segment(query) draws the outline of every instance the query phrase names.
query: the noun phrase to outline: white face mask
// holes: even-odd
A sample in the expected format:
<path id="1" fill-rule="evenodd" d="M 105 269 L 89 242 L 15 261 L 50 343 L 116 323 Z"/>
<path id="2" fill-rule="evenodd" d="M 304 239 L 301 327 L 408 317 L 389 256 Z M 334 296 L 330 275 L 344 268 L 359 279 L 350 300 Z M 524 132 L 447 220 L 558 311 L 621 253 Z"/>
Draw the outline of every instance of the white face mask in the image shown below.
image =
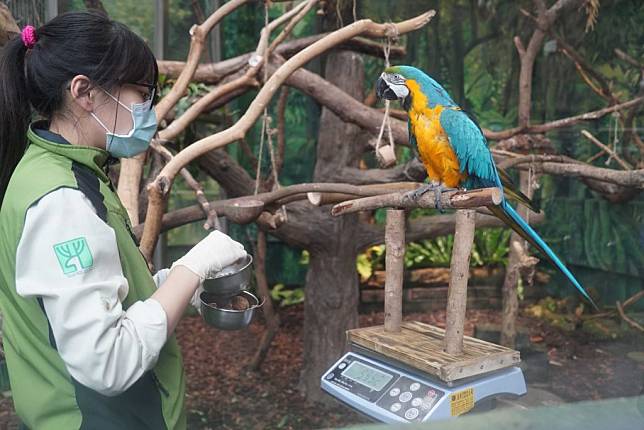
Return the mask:
<path id="1" fill-rule="evenodd" d="M 92 112 L 90 113 L 93 117 L 106 131 L 106 150 L 115 157 L 120 158 L 129 158 L 146 151 L 157 129 L 157 121 L 154 109 L 151 110 L 152 98 L 142 103 L 135 103 L 131 105 L 131 108 L 126 106 L 108 92 L 103 90 L 106 94 L 130 112 L 132 116 L 133 126 L 129 133 L 122 135 L 111 132 L 99 118 Z"/>

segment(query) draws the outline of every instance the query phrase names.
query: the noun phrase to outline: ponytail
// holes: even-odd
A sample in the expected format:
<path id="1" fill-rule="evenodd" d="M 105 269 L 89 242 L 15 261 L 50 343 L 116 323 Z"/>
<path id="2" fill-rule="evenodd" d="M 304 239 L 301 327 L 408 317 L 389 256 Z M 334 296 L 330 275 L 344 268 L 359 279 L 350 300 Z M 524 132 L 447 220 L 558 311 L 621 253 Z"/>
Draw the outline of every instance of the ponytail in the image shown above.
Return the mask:
<path id="1" fill-rule="evenodd" d="M 26 147 L 26 134 L 31 114 L 30 104 L 28 99 L 24 67 L 27 48 L 19 36 L 9 41 L 0 52 L 0 204 L 1 204 L 10 178 Z"/>

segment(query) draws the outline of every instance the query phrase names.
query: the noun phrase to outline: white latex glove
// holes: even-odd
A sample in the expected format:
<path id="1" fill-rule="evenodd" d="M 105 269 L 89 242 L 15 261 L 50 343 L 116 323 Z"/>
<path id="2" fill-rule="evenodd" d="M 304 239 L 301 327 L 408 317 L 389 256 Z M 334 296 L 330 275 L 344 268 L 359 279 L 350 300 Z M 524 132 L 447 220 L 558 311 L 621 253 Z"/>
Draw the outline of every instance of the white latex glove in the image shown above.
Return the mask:
<path id="1" fill-rule="evenodd" d="M 212 277 L 218 272 L 240 259 L 244 258 L 247 254 L 242 244 L 235 241 L 225 234 L 218 231 L 213 231 L 205 238 L 198 243 L 182 257 L 173 263 L 172 268 L 181 265 L 197 275 L 202 281 L 207 278 Z"/>

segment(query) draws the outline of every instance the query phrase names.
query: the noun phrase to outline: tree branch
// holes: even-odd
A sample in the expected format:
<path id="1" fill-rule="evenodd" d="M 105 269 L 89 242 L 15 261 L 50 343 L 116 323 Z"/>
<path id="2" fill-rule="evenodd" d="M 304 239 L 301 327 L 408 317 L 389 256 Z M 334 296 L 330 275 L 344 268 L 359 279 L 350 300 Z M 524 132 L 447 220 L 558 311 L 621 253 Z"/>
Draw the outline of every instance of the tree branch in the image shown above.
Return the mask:
<path id="1" fill-rule="evenodd" d="M 160 122 L 176 104 L 184 94 L 190 83 L 196 70 L 203 51 L 206 36 L 212 29 L 216 25 L 226 16 L 251 0 L 231 0 L 220 7 L 202 24 L 193 26 L 190 31 L 191 39 L 190 47 L 186 63 L 175 83 L 168 94 L 160 100 L 155 107 L 155 111 L 159 122 Z"/>
<path id="2" fill-rule="evenodd" d="M 626 170 L 630 170 L 633 168 L 628 163 L 623 160 L 609 147 L 604 144 L 589 132 L 586 130 L 581 130 L 581 134 L 601 149 L 606 152 L 622 166 Z"/>
<path id="3" fill-rule="evenodd" d="M 541 124 L 518 127 L 497 132 L 484 129 L 484 133 L 487 138 L 493 140 L 500 140 L 507 139 L 517 134 L 536 133 L 543 133 L 564 127 L 570 126 L 578 123 L 584 121 L 597 119 L 602 117 L 609 113 L 638 106 L 644 102 L 644 97 L 638 97 L 629 101 L 594 111 Z"/>
<path id="4" fill-rule="evenodd" d="M 246 53 L 233 58 L 214 63 L 199 64 L 192 79 L 195 82 L 201 82 L 211 84 L 217 83 L 225 77 L 242 69 L 246 66 L 253 53 Z M 382 58 L 384 44 L 360 37 L 355 37 L 338 45 L 337 49 L 344 49 Z M 280 45 L 273 52 L 285 58 L 289 58 L 314 43 L 328 35 L 328 32 L 316 35 L 295 39 Z M 158 64 L 160 73 L 171 79 L 176 79 L 187 64 L 182 61 L 176 61 L 160 60 Z M 390 59 L 401 59 L 405 57 L 406 51 L 405 46 L 392 46 L 389 55 Z"/>

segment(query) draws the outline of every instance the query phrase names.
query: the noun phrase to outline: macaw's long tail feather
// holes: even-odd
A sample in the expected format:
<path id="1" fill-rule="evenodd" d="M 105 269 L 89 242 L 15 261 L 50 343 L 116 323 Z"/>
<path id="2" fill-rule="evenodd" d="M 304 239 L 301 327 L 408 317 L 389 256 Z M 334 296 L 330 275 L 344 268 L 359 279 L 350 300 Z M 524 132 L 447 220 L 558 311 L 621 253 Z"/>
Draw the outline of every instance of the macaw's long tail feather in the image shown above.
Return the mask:
<path id="1" fill-rule="evenodd" d="M 509 175 L 504 170 L 497 167 L 497 170 L 506 195 L 509 198 L 522 204 L 530 209 L 536 213 L 540 212 L 539 208 L 535 205 L 533 201 L 520 191 L 516 186 Z"/>
<path id="2" fill-rule="evenodd" d="M 561 261 L 554 252 L 536 232 L 530 225 L 525 222 L 522 218 L 505 199 L 499 206 L 489 206 L 488 208 L 498 217 L 543 254 L 575 287 L 593 306 L 596 309 L 598 309 L 593 300 L 570 271 Z"/>

